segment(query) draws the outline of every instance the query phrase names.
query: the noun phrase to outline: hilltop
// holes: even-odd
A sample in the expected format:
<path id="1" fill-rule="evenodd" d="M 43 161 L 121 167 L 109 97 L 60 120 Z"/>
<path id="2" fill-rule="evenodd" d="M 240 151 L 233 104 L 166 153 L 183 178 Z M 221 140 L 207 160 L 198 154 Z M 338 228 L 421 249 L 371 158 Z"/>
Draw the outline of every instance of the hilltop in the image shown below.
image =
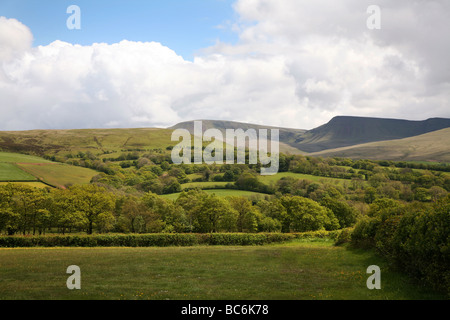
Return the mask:
<path id="1" fill-rule="evenodd" d="M 213 128 L 218 129 L 225 135 L 225 129 L 236 129 L 240 128 L 244 130 L 253 129 L 257 130 L 262 128 L 269 129 L 280 129 L 280 151 L 291 154 L 334 155 L 378 159 L 382 158 L 389 148 L 394 148 L 398 143 L 394 142 L 384 148 L 380 145 L 373 146 L 376 149 L 368 149 L 370 146 L 358 147 L 363 144 L 374 142 L 388 141 L 414 137 L 444 129 L 450 127 L 450 119 L 438 118 L 433 118 L 421 121 L 416 121 L 397 119 L 373 118 L 345 116 L 336 116 L 327 123 L 314 129 L 310 130 L 265 126 L 238 122 L 213 120 L 201 120 L 203 125 L 203 131 Z M 413 139 L 400 142 L 401 150 L 398 155 L 392 156 L 396 159 L 409 159 L 408 155 L 414 150 L 414 159 L 423 160 L 443 160 L 442 154 L 446 155 L 447 147 L 450 143 L 448 134 L 436 134 L 416 141 Z M 189 121 L 176 124 L 170 129 L 184 128 L 193 133 L 194 121 Z M 433 152 L 422 150 L 422 148 L 433 149 Z M 433 140 L 439 138 L 439 142 Z M 355 148 L 344 148 L 353 146 Z"/>
<path id="2" fill-rule="evenodd" d="M 343 116 L 333 117 L 328 123 L 311 130 L 277 127 L 231 121 L 211 120 L 201 120 L 203 131 L 213 128 L 220 130 L 225 135 L 225 129 L 256 129 L 279 129 L 280 152 L 287 154 L 294 154 L 332 156 L 372 159 L 390 159 L 432 161 L 448 161 L 448 153 L 450 142 L 450 136 L 445 129 L 450 128 L 450 119 L 440 118 L 433 118 L 421 121 Z M 193 134 L 194 120 L 180 123 L 168 128 L 93 129 L 45 130 L 15 131 L 0 131 L 0 150 L 14 152 L 32 154 L 40 156 L 64 156 L 89 152 L 96 156 L 103 157 L 119 156 L 124 152 L 132 151 L 137 152 L 145 152 L 157 150 L 164 153 L 179 142 L 170 140 L 173 130 L 181 128 L 189 130 Z"/>
<path id="3" fill-rule="evenodd" d="M 407 138 L 374 142 L 327 150 L 309 154 L 313 156 L 334 157 L 344 157 L 356 159 L 362 158 L 376 160 L 388 160 L 399 161 L 403 160 L 414 161 L 427 161 L 450 162 L 450 128 L 446 128 L 421 135 Z"/>
<path id="4" fill-rule="evenodd" d="M 293 146 L 305 152 L 316 152 L 324 150 L 356 145 L 371 142 L 407 138 L 450 127 L 450 119 L 438 118 L 433 118 L 422 121 L 415 121 L 396 119 L 373 118 L 342 116 L 334 117 L 330 122 L 319 127 L 306 132 L 298 138 L 292 146 Z"/>

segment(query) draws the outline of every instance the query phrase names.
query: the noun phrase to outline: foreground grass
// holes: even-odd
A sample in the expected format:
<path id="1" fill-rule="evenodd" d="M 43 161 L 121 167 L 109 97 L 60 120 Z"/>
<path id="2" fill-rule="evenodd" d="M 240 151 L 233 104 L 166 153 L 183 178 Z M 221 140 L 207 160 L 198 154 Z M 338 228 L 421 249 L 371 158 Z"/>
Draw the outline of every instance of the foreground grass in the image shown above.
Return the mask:
<path id="1" fill-rule="evenodd" d="M 205 246 L 154 248 L 56 248 L 0 249 L 0 299 L 172 299 L 183 300 L 210 299 L 214 300 L 249 299 L 279 300 L 306 299 L 439 299 L 444 297 L 423 290 L 412 284 L 407 277 L 388 270 L 383 261 L 370 252 L 350 250 L 343 247 L 334 247 L 330 241 L 297 241 L 289 243 L 263 246 L 245 247 Z M 366 288 L 367 267 L 373 264 L 380 265 L 382 272 L 382 290 L 370 290 Z M 67 277 L 66 270 L 69 265 L 78 265 L 81 269 L 81 290 L 69 290 L 66 286 Z"/>

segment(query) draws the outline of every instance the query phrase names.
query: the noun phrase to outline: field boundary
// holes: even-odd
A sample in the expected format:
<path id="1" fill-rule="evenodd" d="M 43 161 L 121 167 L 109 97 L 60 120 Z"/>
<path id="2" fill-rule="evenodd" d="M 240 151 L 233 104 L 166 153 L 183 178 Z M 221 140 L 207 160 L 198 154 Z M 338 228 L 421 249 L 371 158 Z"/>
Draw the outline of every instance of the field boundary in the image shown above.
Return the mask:
<path id="1" fill-rule="evenodd" d="M 156 247 L 179 246 L 212 245 L 235 246 L 250 246 L 263 245 L 286 242 L 298 239 L 330 238 L 335 239 L 339 233 L 338 231 L 314 231 L 316 232 L 294 233 L 186 233 L 178 233 L 166 234 L 162 233 L 148 234 L 114 234 L 78 235 L 46 235 L 4 236 L 0 236 L 0 248 L 43 247 Z"/>

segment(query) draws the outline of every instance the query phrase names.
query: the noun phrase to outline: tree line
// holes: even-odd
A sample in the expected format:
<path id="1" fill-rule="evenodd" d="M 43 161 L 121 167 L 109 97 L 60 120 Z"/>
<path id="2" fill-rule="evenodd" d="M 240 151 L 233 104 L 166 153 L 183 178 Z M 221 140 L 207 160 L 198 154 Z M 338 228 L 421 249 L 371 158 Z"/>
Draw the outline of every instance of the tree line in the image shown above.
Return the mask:
<path id="1" fill-rule="evenodd" d="M 113 192 L 101 186 L 94 184 L 72 186 L 67 189 L 40 189 L 18 184 L 0 185 L 0 232 L 10 235 L 19 234 L 33 234 L 84 232 L 88 234 L 113 232 L 126 233 L 190 233 L 243 232 L 249 233 L 264 232 L 298 232 L 322 230 L 335 230 L 353 225 L 357 220 L 358 212 L 342 199 L 326 197 L 319 202 L 300 196 L 286 195 L 253 201 L 243 197 L 220 197 L 201 190 L 192 190 L 182 193 L 176 201 L 168 200 L 151 192 L 133 195 Z"/>

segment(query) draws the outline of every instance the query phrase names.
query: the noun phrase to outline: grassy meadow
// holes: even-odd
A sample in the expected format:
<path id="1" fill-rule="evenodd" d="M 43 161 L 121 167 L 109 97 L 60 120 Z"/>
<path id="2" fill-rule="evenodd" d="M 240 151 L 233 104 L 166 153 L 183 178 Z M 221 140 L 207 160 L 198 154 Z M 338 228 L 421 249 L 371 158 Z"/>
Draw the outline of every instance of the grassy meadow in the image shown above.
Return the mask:
<path id="1" fill-rule="evenodd" d="M 72 166 L 64 164 L 52 164 L 20 164 L 19 167 L 29 173 L 43 181 L 51 185 L 58 187 L 63 187 L 69 184 L 88 184 L 93 176 L 97 175 L 99 173 L 96 171 L 91 169 L 80 167 Z"/>
<path id="2" fill-rule="evenodd" d="M 260 176 L 257 178 L 262 182 L 266 184 L 275 183 L 279 180 L 285 177 L 291 177 L 297 179 L 309 180 L 312 181 L 317 182 L 324 181 L 328 183 L 337 184 L 342 184 L 347 183 L 351 180 L 346 179 L 330 178 L 318 176 L 316 176 L 308 174 L 304 174 L 289 172 L 280 172 L 274 175 Z"/>
<path id="3" fill-rule="evenodd" d="M 15 163 L 51 163 L 51 162 L 47 160 L 40 157 L 23 154 L 18 153 L 4 152 L 0 152 L 0 162 Z"/>
<path id="4" fill-rule="evenodd" d="M 357 250 L 334 246 L 330 240 L 298 240 L 281 244 L 245 247 L 225 246 L 162 247 L 142 248 L 54 248 L 0 249 L 0 299 L 56 299 L 60 300 L 85 299 L 163 300 L 167 299 L 186 300 L 259 300 L 341 300 L 367 300 L 444 299 L 439 295 L 415 286 L 408 277 L 390 270 L 384 262 L 370 251 Z M 69 290 L 66 286 L 66 268 L 72 264 L 81 268 L 81 290 Z M 381 290 L 370 290 L 366 287 L 367 267 L 375 264 L 381 267 Z"/>
<path id="5" fill-rule="evenodd" d="M 34 176 L 22 170 L 12 163 L 1 163 L 0 161 L 0 181 L 28 181 L 37 180 Z"/>
<path id="6" fill-rule="evenodd" d="M 240 190 L 226 189 L 205 189 L 204 191 L 207 193 L 222 197 L 233 196 L 238 196 L 263 198 L 266 196 L 271 196 L 269 195 L 268 195 L 256 192 Z M 172 193 L 174 194 L 168 194 L 162 195 L 160 196 L 166 199 L 175 200 L 179 197 L 180 193 Z"/>
<path id="7" fill-rule="evenodd" d="M 55 187 L 63 187 L 69 184 L 86 184 L 90 182 L 91 178 L 99 172 L 86 168 L 73 166 L 49 161 L 40 157 L 16 153 L 4 152 L 0 152 L 0 184 L 5 184 L 12 181 L 12 182 L 40 188 L 48 187 L 38 179 Z"/>

